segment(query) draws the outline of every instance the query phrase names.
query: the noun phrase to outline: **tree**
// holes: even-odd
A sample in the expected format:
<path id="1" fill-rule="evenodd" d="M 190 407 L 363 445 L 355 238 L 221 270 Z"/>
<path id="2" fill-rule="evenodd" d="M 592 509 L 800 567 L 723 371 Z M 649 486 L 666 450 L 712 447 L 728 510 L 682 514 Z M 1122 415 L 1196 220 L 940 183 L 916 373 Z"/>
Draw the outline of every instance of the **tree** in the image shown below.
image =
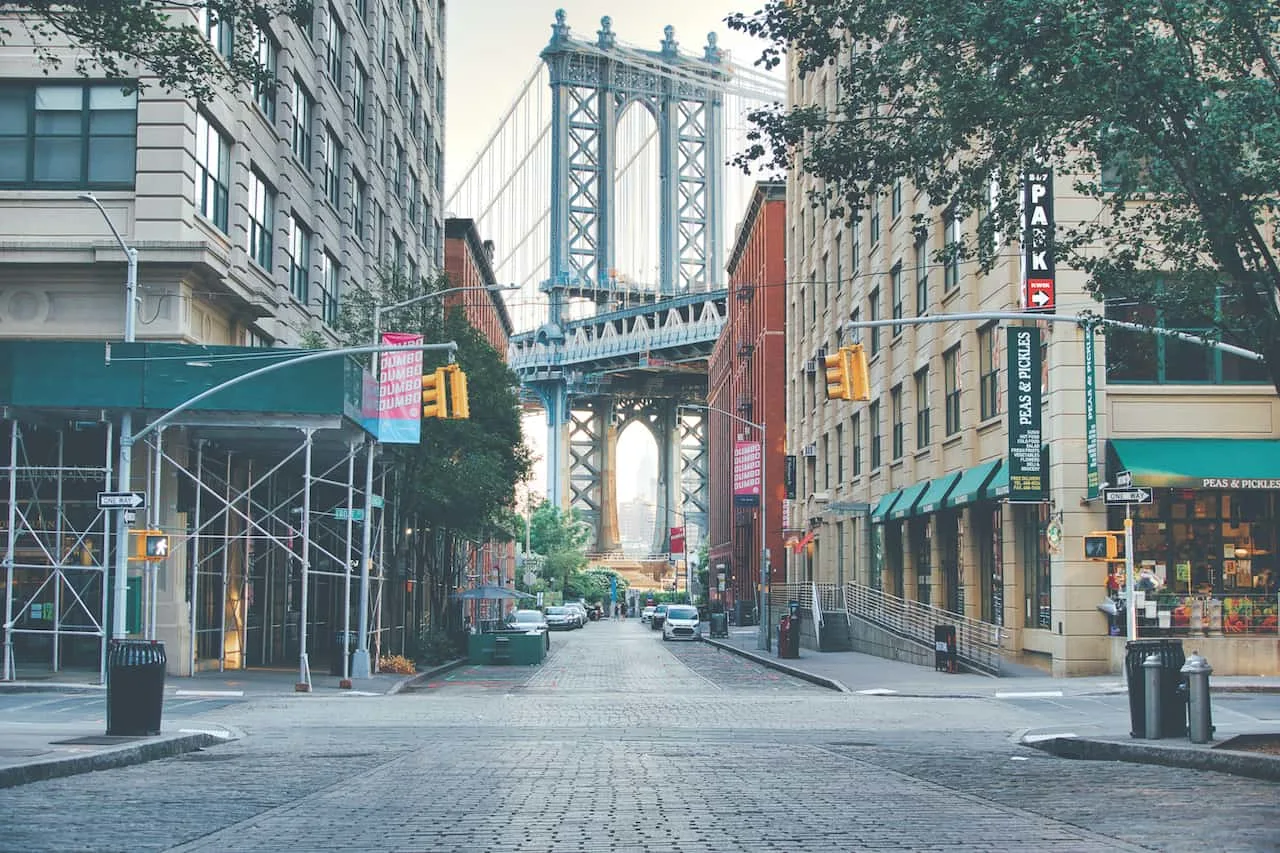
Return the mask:
<path id="1" fill-rule="evenodd" d="M 775 68 L 789 51 L 802 77 L 826 70 L 838 81 L 835 107 L 802 105 L 757 111 L 751 145 L 734 160 L 739 166 L 799 167 L 826 183 L 810 200 L 836 217 L 858 219 L 861 205 L 904 179 L 928 194 L 930 204 L 964 218 L 978 213 L 979 228 L 946 251 L 990 270 L 1008 237 L 1020 233 L 1020 182 L 1025 171 L 1050 163 L 1075 178 L 1075 189 L 1102 202 L 1104 213 L 1090 221 L 1058 228 L 1056 257 L 1089 273 L 1089 287 L 1098 298 L 1149 299 L 1220 337 L 1264 354 L 1273 383 L 1280 390 L 1280 274 L 1275 237 L 1280 170 L 1280 15 L 1273 0 L 1170 0 L 1158 4 L 1130 0 L 961 0 L 939 3 L 932 0 L 768 0 L 761 11 L 730 16 L 728 26 L 769 40 L 759 62 Z M 1214 291 L 1221 286 L 1229 297 L 1226 311 L 1214 312 Z M 1154 271 L 1163 271 L 1173 286 L 1153 287 Z"/>
<path id="2" fill-rule="evenodd" d="M 67 41 L 75 54 L 73 66 L 77 74 L 122 79 L 153 76 L 161 88 L 206 100 L 222 89 L 255 84 L 274 87 L 276 80 L 260 62 L 257 33 L 281 15 L 306 28 L 314 16 L 312 0 L 163 0 L 84 2 L 52 2 L 48 0 L 0 0 L 0 45 L 11 39 L 14 23 L 30 33 L 37 57 L 47 67 L 61 66 Z M 175 19 L 175 15 L 193 11 L 207 15 L 211 27 L 220 25 L 230 28 L 230 50 L 221 54 L 212 47 L 210 37 L 198 26 Z"/>
<path id="3" fill-rule="evenodd" d="M 587 564 L 586 545 L 590 536 L 590 528 L 578 518 L 573 511 L 566 512 L 544 500 L 536 506 L 530 518 L 530 542 L 533 551 L 544 556 L 545 560 L 542 566 L 542 574 L 552 588 L 558 588 L 567 595 L 571 577 Z"/>

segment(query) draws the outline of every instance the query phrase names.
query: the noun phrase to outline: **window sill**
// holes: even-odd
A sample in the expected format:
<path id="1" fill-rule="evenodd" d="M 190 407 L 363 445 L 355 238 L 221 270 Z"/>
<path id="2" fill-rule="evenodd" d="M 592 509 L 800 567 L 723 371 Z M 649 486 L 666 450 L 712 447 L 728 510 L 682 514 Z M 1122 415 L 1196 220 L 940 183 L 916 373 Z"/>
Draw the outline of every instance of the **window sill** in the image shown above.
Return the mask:
<path id="1" fill-rule="evenodd" d="M 955 445 L 962 441 L 963 437 L 963 429 L 954 434 L 945 438 L 942 442 L 942 447 L 945 449 Z"/>
<path id="2" fill-rule="evenodd" d="M 960 286 L 956 285 L 951 290 L 944 293 L 941 300 L 941 305 L 946 306 L 958 296 L 961 290 Z"/>
<path id="3" fill-rule="evenodd" d="M 976 428 L 978 433 L 981 435 L 989 432 L 1001 425 L 1004 420 L 1002 413 L 997 413 L 986 419 L 981 421 Z"/>
<path id="4" fill-rule="evenodd" d="M 931 445 L 914 451 L 912 455 L 913 460 L 917 461 L 931 455 L 932 448 Z"/>

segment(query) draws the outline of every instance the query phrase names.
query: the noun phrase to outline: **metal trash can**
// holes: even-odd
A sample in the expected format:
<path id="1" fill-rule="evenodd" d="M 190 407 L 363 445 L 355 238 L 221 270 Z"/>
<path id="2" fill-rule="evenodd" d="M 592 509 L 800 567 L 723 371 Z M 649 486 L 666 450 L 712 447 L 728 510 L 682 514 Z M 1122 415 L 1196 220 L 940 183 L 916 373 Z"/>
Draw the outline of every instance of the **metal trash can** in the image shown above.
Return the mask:
<path id="1" fill-rule="evenodd" d="M 345 652 L 348 658 L 347 669 L 348 677 L 352 671 L 352 664 L 351 659 L 357 646 L 356 637 L 356 632 L 347 632 L 337 631 L 334 635 L 330 656 L 330 664 L 329 671 L 331 676 L 343 677 L 343 663 L 342 659 L 345 635 Z"/>
<path id="2" fill-rule="evenodd" d="M 714 638 L 723 638 L 728 636 L 728 614 L 724 612 L 715 612 L 710 614 L 709 619 L 709 635 Z"/>
<path id="3" fill-rule="evenodd" d="M 935 654 L 935 671 L 942 671 L 950 673 L 957 673 L 957 653 L 958 649 L 955 625 L 934 625 Z"/>
<path id="4" fill-rule="evenodd" d="M 1186 660 L 1181 640 L 1169 639 L 1130 640 L 1126 643 L 1125 668 L 1131 719 L 1131 738 L 1147 738 L 1145 715 L 1146 687 L 1142 664 L 1149 654 L 1157 654 L 1161 662 L 1160 698 L 1161 704 L 1159 737 L 1179 737 L 1186 734 L 1186 711 L 1187 693 L 1183 686 L 1182 667 Z"/>
<path id="5" fill-rule="evenodd" d="M 108 651 L 107 706 L 106 717 L 108 736 L 146 736 L 160 734 L 165 674 L 167 659 L 163 643 L 143 640 L 113 640 Z"/>

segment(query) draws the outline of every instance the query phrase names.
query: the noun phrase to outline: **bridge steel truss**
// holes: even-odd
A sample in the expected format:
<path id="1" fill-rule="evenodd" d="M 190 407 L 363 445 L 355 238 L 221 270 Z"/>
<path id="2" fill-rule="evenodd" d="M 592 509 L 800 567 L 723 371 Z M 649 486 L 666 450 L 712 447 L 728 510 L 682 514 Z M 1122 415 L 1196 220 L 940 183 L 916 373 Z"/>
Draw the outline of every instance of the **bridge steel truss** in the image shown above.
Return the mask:
<path id="1" fill-rule="evenodd" d="M 297 662 L 301 680 L 310 683 L 310 657 L 329 657 L 335 632 L 359 625 L 355 609 L 362 561 L 370 563 L 370 658 L 404 640 L 413 626 L 401 624 L 406 603 L 398 600 L 398 584 L 386 584 L 382 502 L 363 483 L 377 483 L 377 494 L 386 494 L 386 467 L 376 459 L 376 445 L 359 429 L 329 417 L 300 415 L 284 420 L 201 419 L 198 415 L 150 435 L 134 460 L 133 487 L 147 492 L 147 506 L 130 527 L 160 530 L 170 538 L 170 557 L 163 563 L 130 563 L 127 635 L 170 638 L 170 671 L 180 674 Z M 4 580 L 2 680 L 13 681 L 22 672 L 56 673 L 65 669 L 96 670 L 105 684 L 115 548 L 133 545 L 114 541 L 114 520 L 97 506 L 97 492 L 114 490 L 115 427 L 107 412 L 77 413 L 4 409 L 0 414 L 0 491 L 7 505 L 0 513 L 0 579 Z M 362 555 L 361 523 L 372 524 L 369 555 Z M 360 475 L 371 465 L 373 478 Z"/>

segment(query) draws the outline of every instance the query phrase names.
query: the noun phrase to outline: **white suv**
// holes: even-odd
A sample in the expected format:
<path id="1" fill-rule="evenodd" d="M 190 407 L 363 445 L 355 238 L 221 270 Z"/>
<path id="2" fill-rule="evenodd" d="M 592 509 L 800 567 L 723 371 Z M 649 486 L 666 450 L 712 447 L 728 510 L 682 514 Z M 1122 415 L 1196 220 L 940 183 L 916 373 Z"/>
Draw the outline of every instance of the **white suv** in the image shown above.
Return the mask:
<path id="1" fill-rule="evenodd" d="M 668 607 L 662 627 L 664 641 L 676 639 L 693 640 L 698 639 L 701 635 L 700 623 L 698 610 L 695 606 L 673 604 Z"/>

